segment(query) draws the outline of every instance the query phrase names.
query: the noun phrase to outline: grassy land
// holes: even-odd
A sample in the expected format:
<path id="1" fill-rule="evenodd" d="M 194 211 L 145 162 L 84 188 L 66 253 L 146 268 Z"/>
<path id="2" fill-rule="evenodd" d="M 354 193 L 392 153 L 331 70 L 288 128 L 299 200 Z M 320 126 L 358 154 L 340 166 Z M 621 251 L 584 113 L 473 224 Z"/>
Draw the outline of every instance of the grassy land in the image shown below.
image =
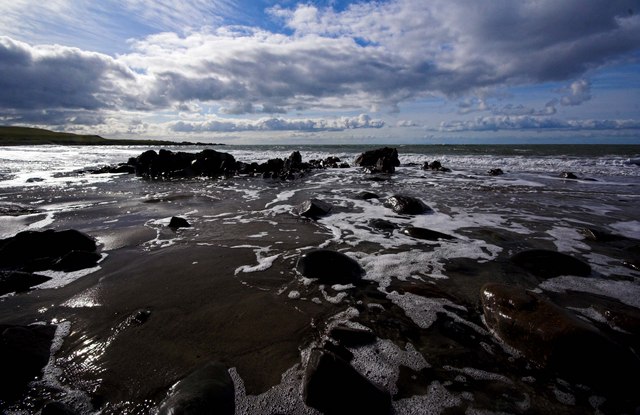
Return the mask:
<path id="1" fill-rule="evenodd" d="M 0 146 L 31 145 L 45 145 L 49 144 L 60 145 L 141 145 L 145 146 L 156 145 L 211 145 L 213 144 L 198 143 L 149 140 L 136 140 L 106 139 L 97 135 L 82 135 L 58 132 L 42 129 L 24 127 L 0 126 Z"/>

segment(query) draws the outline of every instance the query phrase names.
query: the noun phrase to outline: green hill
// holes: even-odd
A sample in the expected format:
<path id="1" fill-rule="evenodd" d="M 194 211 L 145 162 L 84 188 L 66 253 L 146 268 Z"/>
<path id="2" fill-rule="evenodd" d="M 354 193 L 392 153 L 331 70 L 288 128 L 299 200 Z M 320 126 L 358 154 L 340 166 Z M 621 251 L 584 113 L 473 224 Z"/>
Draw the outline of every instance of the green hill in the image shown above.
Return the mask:
<path id="1" fill-rule="evenodd" d="M 49 144 L 58 145 L 142 145 L 146 146 L 155 145 L 189 145 L 194 144 L 203 145 L 203 143 L 198 143 L 146 140 L 137 140 L 107 139 L 97 135 L 81 135 L 69 133 L 57 132 L 43 129 L 24 127 L 4 126 L 0 126 L 0 146 L 31 145 L 45 145 Z"/>

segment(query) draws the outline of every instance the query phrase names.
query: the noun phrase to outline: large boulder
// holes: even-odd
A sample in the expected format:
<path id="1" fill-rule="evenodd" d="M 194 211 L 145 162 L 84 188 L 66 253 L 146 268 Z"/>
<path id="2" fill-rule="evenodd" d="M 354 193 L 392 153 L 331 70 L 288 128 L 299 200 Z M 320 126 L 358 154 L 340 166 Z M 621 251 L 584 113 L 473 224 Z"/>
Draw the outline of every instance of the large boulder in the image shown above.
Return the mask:
<path id="1" fill-rule="evenodd" d="M 235 394 L 233 381 L 226 367 L 219 363 L 211 362 L 192 373 L 173 386 L 167 398 L 161 403 L 158 413 L 160 415 L 191 415 L 210 414 L 231 415 L 235 414 Z"/>
<path id="2" fill-rule="evenodd" d="M 399 214 L 404 214 L 413 215 L 425 213 L 433 211 L 429 207 L 420 200 L 414 197 L 403 195 L 393 195 L 385 200 L 384 206 L 391 209 L 395 212 Z"/>
<path id="3" fill-rule="evenodd" d="M 371 172 L 390 173 L 394 173 L 396 167 L 400 166 L 397 149 L 393 148 L 385 147 L 380 149 L 371 150 L 361 154 L 355 159 L 354 164 L 365 168 Z"/>
<path id="4" fill-rule="evenodd" d="M 76 230 L 64 230 L 60 231 L 50 230 L 43 231 L 24 231 L 14 236 L 0 241 L 0 268 L 14 270 L 37 271 L 37 270 L 56 269 L 66 271 L 71 271 L 95 265 L 100 256 L 96 254 L 97 247 L 95 241 L 87 235 Z M 82 266 L 78 269 L 78 261 L 82 261 Z M 92 259 L 87 261 L 88 256 Z"/>
<path id="5" fill-rule="evenodd" d="M 326 249 L 316 249 L 307 252 L 300 256 L 296 265 L 296 269 L 304 276 L 308 278 L 318 279 L 320 283 L 335 284 L 348 284 L 356 282 L 363 276 L 365 272 L 356 260 L 342 253 Z"/>
<path id="6" fill-rule="evenodd" d="M 356 370 L 347 362 L 332 352 L 322 349 L 313 349 L 310 354 L 303 380 L 303 399 L 307 405 L 317 409 L 326 414 L 358 414 L 385 415 L 391 413 L 391 398 L 388 392 L 382 390 L 373 384 Z"/>
<path id="7" fill-rule="evenodd" d="M 572 381 L 585 383 L 598 389 L 617 393 L 637 386 L 637 382 L 628 379 L 635 379 L 640 371 L 640 361 L 629 349 L 614 342 L 592 325 L 579 318 L 567 310 L 554 304 L 540 295 L 517 287 L 502 284 L 490 283 L 481 288 L 481 298 L 485 321 L 490 330 L 506 343 L 518 350 L 527 358 L 541 368 L 548 369 Z"/>
<path id="8" fill-rule="evenodd" d="M 41 370 L 49 362 L 51 345 L 57 328 L 51 325 L 31 325 L 27 326 L 5 325 L 0 325 L 0 382 L 0 401 L 10 402 L 18 399 L 27 388 L 28 384 L 41 374 Z"/>
<path id="9" fill-rule="evenodd" d="M 563 253 L 547 250 L 538 249 L 520 252 L 511 257 L 512 262 L 535 276 L 542 278 L 550 278 L 562 275 L 571 275 L 587 277 L 591 274 L 591 267 L 587 264 L 575 258 Z"/>

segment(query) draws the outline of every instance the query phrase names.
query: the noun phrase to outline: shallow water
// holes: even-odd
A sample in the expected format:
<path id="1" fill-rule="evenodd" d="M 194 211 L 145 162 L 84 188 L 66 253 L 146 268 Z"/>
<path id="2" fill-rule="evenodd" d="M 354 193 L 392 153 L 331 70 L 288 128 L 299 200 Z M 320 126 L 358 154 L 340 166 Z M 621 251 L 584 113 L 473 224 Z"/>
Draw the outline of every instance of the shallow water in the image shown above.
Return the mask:
<path id="1" fill-rule="evenodd" d="M 73 273 L 49 273 L 54 279 L 30 292 L 0 298 L 0 324 L 57 323 L 61 339 L 44 376 L 19 403 L 3 404 L 10 413 L 36 412 L 48 399 L 63 401 L 83 413 L 149 413 L 166 395 L 169 386 L 206 361 L 218 360 L 232 369 L 238 413 L 314 413 L 300 401 L 300 376 L 309 349 L 324 342 L 328 329 L 339 323 L 368 327 L 378 336 L 375 344 L 353 349 L 355 368 L 394 396 L 394 413 L 469 412 L 544 413 L 625 412 L 640 404 L 575 384 L 534 367 L 490 333 L 483 320 L 479 292 L 485 282 L 506 282 L 541 292 L 634 348 L 639 335 L 609 324 L 597 305 L 610 300 L 635 310 L 640 309 L 640 273 L 624 265 L 624 261 L 637 259 L 631 251 L 585 239 L 579 228 L 592 228 L 640 240 L 640 168 L 638 147 L 556 147 L 416 146 L 399 148 L 401 165 L 393 175 L 368 176 L 356 168 L 319 170 L 298 181 L 284 182 L 242 177 L 220 180 L 197 179 L 156 182 L 125 175 L 73 173 L 77 170 L 123 161 L 144 151 L 139 148 L 40 147 L 0 149 L 0 206 L 12 215 L 0 216 L 0 239 L 24 230 L 76 228 L 98 239 L 105 255 L 97 268 Z M 357 260 L 366 271 L 363 285 L 325 287 L 302 277 L 294 269 L 299 255 L 317 246 L 341 251 Z M 589 263 L 594 271 L 589 278 L 564 276 L 541 280 L 513 269 L 507 259 L 516 252 L 536 248 L 561 251 Z M 382 205 L 385 198 L 398 193 L 419 197 L 435 212 L 416 216 L 399 215 Z M 291 147 L 218 147 L 245 162 L 289 156 Z M 331 214 L 312 222 L 292 214 L 293 207 L 312 196 L 333 205 Z M 351 162 L 363 147 L 302 147 L 303 160 L 336 155 Z M 433 242 L 415 239 L 399 231 L 408 226 L 428 228 L 455 238 Z M 445 173 L 420 170 L 421 163 L 438 159 L 453 172 Z M 166 226 L 172 216 L 185 217 L 193 227 L 173 231 Z M 398 228 L 383 232 L 370 226 L 370 219 L 386 219 Z M 150 312 L 148 321 L 137 325 L 134 316 L 141 311 Z M 572 171 L 581 179 L 568 180 L 558 177 L 562 171 Z M 357 197 L 364 190 L 381 196 L 366 201 Z M 494 178 L 485 171 L 500 167 L 506 174 Z"/>

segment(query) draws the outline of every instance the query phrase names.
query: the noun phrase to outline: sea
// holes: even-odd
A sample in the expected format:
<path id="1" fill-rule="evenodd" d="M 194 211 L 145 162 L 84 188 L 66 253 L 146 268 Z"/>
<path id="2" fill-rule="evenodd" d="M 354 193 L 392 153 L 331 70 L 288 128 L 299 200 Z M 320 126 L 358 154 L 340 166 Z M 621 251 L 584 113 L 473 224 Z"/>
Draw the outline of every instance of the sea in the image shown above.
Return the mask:
<path id="1" fill-rule="evenodd" d="M 42 271 L 50 280 L 25 292 L 0 296 L 0 325 L 53 324 L 57 329 L 48 365 L 18 401 L 0 403 L 6 413 L 39 413 L 47 403 L 59 402 L 74 413 L 156 413 L 174 384 L 207 361 L 224 363 L 234 383 L 236 414 L 320 413 L 304 403 L 306 363 L 312 349 L 338 343 L 329 333 L 338 325 L 370 331 L 376 336 L 372 343 L 346 346 L 351 367 L 392 398 L 392 414 L 582 413 L 632 413 L 640 407 L 639 395 L 603 391 L 567 374 L 542 367 L 486 324 L 480 296 L 484 283 L 508 284 L 540 295 L 637 355 L 640 349 L 640 145 L 395 145 L 401 163 L 393 174 L 371 174 L 352 163 L 359 154 L 382 146 L 364 145 L 232 145 L 164 147 L 172 151 L 197 152 L 207 148 L 229 153 L 239 161 L 261 163 L 299 151 L 304 161 L 337 157 L 351 167 L 313 170 L 302 178 L 287 181 L 246 176 L 149 180 L 130 174 L 93 174 L 92 169 L 124 162 L 154 147 L 133 146 L 0 146 L 0 240 L 24 231 L 77 229 L 98 240 L 103 258 L 96 267 L 74 272 Z M 314 249 L 333 249 L 357 261 L 364 270 L 363 285 L 326 285 L 302 275 L 296 265 L 300 257 Z M 517 269 L 509 259 L 526 250 L 556 251 L 573 257 L 591 266 L 590 276 L 558 275 L 542 278 Z M 418 215 L 397 214 L 384 203 L 394 194 L 419 198 L 431 211 Z M 319 199 L 333 208 L 327 215 L 312 220 L 296 215 L 296 206 L 309 199 Z M 451 239 L 421 240 L 403 231 L 410 226 L 445 233 Z M 173 216 L 185 218 L 192 226 L 177 230 L 166 227 Z M 143 324 L 133 324 L 131 316 L 142 310 L 151 317 Z M 423 170 L 423 163 L 435 161 L 451 171 Z M 601 241 L 589 236 L 589 231 L 611 236 Z M 611 316 L 624 315 L 625 327 Z M 491 169 L 502 169 L 502 175 L 489 175 Z M 388 226 L 373 225 L 383 219 Z"/>

